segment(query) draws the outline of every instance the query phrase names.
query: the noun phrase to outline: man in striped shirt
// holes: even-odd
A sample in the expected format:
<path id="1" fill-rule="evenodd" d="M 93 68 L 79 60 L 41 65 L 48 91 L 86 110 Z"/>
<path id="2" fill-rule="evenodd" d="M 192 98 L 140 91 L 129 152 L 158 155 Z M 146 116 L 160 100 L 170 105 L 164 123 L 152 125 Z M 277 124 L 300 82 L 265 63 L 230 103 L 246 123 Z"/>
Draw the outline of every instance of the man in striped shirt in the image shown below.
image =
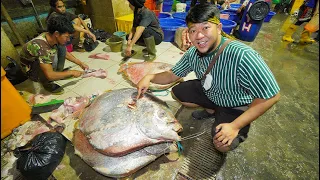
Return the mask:
<path id="1" fill-rule="evenodd" d="M 225 48 L 219 56 L 209 74 L 202 79 L 207 69 L 213 58 L 221 46 L 228 39 L 222 36 L 222 27 L 219 17 L 219 11 L 214 5 L 204 4 L 199 4 L 190 10 L 186 18 L 189 30 L 190 40 L 194 46 L 189 49 L 178 63 L 169 71 L 156 74 L 150 74 L 144 77 L 137 85 L 138 93 L 138 99 L 148 88 L 150 82 L 161 84 L 167 84 L 175 81 L 193 71 L 195 72 L 197 79 L 180 83 L 172 89 L 172 94 L 174 98 L 187 107 L 202 107 L 206 110 L 192 112 L 192 116 L 196 119 L 201 119 L 215 117 L 215 121 L 212 128 L 213 143 L 216 149 L 222 152 L 226 152 L 234 149 L 247 138 L 247 134 L 249 130 L 250 123 L 266 112 L 270 108 L 279 100 L 280 96 L 279 91 L 280 89 L 272 73 L 260 55 L 250 47 L 238 41 L 231 41 Z"/>

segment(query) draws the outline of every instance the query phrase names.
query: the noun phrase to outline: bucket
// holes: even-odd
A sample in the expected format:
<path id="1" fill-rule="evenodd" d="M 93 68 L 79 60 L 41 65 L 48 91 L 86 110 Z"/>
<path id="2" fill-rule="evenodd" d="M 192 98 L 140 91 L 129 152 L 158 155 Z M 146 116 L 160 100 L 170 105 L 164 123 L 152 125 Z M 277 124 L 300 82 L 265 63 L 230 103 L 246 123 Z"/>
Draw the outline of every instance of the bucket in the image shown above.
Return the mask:
<path id="1" fill-rule="evenodd" d="M 176 12 L 178 13 L 173 13 L 172 16 L 173 18 L 185 20 L 187 15 L 187 13 L 185 12 Z"/>
<path id="2" fill-rule="evenodd" d="M 220 19 L 227 19 L 228 21 L 229 18 L 229 14 L 226 14 L 220 13 Z"/>
<path id="3" fill-rule="evenodd" d="M 126 32 L 122 31 L 119 31 L 115 32 L 112 34 L 123 39 L 124 40 L 126 40 Z"/>
<path id="4" fill-rule="evenodd" d="M 163 4 L 163 6 L 162 11 L 165 12 L 171 12 L 171 10 L 173 3 L 172 1 L 166 2 L 168 1 L 164 1 Z"/>
<path id="5" fill-rule="evenodd" d="M 276 13 L 272 11 L 270 11 L 266 17 L 265 16 L 264 22 L 270 22 L 271 19 Z"/>
<path id="6" fill-rule="evenodd" d="M 237 24 L 236 22 L 230 20 L 220 19 L 220 21 L 222 24 L 222 29 L 225 33 L 230 34 L 231 34 L 232 30 Z"/>
<path id="7" fill-rule="evenodd" d="M 186 8 L 186 12 L 188 12 L 190 8 L 190 4 L 187 4 Z"/>
<path id="8" fill-rule="evenodd" d="M 236 23 L 239 19 L 239 18 L 235 12 L 226 10 L 222 10 L 221 12 L 220 10 L 220 15 L 223 14 L 228 14 L 229 16 L 228 20 L 235 21 Z"/>
<path id="9" fill-rule="evenodd" d="M 120 52 L 122 49 L 123 38 L 121 38 L 117 36 L 112 36 L 112 37 L 106 40 L 106 44 L 109 45 L 112 52 Z"/>
<path id="10" fill-rule="evenodd" d="M 176 30 L 180 27 L 186 27 L 186 24 L 184 20 L 173 18 L 162 18 L 158 20 L 160 21 L 160 26 L 161 27 L 164 33 L 164 42 L 174 42 L 174 38 Z"/>
<path id="11" fill-rule="evenodd" d="M 230 6 L 229 10 L 236 11 L 240 8 L 242 4 L 232 3 L 231 5 L 230 3 Z"/>
<path id="12" fill-rule="evenodd" d="M 185 12 L 186 10 L 186 3 L 177 3 L 176 6 L 176 12 Z"/>
<path id="13" fill-rule="evenodd" d="M 167 13 L 159 13 L 158 19 L 159 18 L 171 18 L 171 14 Z"/>

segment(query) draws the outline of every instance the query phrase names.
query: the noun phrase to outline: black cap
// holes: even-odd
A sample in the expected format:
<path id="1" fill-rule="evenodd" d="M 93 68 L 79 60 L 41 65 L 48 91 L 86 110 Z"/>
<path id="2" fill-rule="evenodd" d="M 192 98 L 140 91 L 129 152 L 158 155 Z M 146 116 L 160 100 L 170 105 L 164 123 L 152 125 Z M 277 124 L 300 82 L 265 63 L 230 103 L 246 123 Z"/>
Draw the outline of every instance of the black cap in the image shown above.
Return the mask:
<path id="1" fill-rule="evenodd" d="M 128 0 L 130 4 L 137 8 L 142 8 L 144 6 L 145 0 Z"/>

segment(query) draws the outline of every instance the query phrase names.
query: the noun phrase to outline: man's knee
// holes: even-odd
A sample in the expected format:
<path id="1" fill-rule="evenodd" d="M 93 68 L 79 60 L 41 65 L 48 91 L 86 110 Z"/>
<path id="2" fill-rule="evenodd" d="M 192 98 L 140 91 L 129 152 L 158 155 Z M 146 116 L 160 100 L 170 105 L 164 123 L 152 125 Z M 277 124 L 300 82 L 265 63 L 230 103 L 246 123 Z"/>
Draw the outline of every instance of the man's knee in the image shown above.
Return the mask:
<path id="1" fill-rule="evenodd" d="M 198 107 L 199 107 L 199 105 L 192 103 L 188 102 L 184 102 L 177 98 L 174 93 L 175 92 L 171 91 L 171 95 L 173 99 L 177 101 L 184 106 L 193 108 Z"/>

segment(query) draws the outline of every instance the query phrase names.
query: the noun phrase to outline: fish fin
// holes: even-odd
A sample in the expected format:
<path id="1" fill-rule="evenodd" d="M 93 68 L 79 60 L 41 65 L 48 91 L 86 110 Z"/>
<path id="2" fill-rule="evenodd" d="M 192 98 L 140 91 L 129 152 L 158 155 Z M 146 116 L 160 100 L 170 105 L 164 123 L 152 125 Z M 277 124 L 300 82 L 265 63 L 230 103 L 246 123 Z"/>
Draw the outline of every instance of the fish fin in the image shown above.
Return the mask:
<path id="1" fill-rule="evenodd" d="M 178 149 L 178 153 L 180 157 L 181 153 L 184 149 L 181 143 L 180 142 L 179 140 L 177 143 Z"/>
<path id="2" fill-rule="evenodd" d="M 128 68 L 128 64 L 122 64 L 118 70 L 118 72 L 122 72 Z"/>

